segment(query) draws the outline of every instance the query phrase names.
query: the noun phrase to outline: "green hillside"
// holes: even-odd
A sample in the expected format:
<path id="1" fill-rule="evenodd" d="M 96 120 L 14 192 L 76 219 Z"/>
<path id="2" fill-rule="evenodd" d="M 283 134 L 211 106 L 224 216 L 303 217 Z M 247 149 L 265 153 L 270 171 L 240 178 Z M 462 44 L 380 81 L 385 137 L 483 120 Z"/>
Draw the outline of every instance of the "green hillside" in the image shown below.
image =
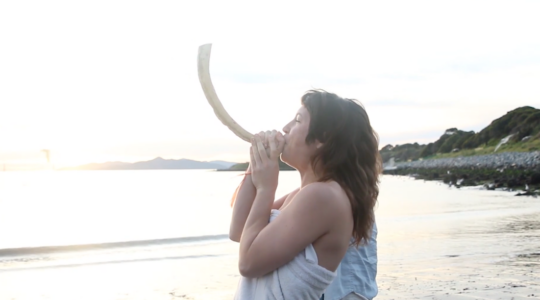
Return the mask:
<path id="1" fill-rule="evenodd" d="M 531 135 L 531 139 L 536 139 L 539 137 L 540 129 L 540 110 L 527 106 L 518 108 L 495 120 L 487 127 L 467 140 L 463 145 L 465 149 L 471 149 L 483 146 L 494 146 L 498 144 L 500 140 L 512 134 L 513 134 L 509 142 L 512 143 L 520 142 L 524 138 Z"/>
<path id="2" fill-rule="evenodd" d="M 459 151 L 463 146 L 465 142 L 475 135 L 474 131 L 470 131 L 466 132 L 455 128 L 451 128 L 446 130 L 444 134 L 436 141 L 425 146 L 419 156 L 422 157 L 427 157 L 439 153 L 447 153 Z"/>
<path id="3" fill-rule="evenodd" d="M 388 161 L 390 158 L 394 158 L 396 162 L 403 161 L 412 160 L 416 160 L 420 158 L 420 154 L 425 147 L 425 145 L 421 145 L 417 143 L 412 144 L 408 144 L 398 145 L 395 146 L 391 145 L 387 145 L 380 150 L 381 155 L 384 162 Z"/>
<path id="4" fill-rule="evenodd" d="M 518 108 L 507 113 L 503 116 L 491 122 L 491 124 L 479 132 L 467 131 L 463 131 L 456 128 L 447 129 L 444 133 L 437 141 L 424 145 L 417 144 L 387 145 L 380 150 L 384 163 L 393 157 L 396 162 L 421 159 L 477 155 L 493 153 L 502 139 L 508 138 L 508 142 L 497 149 L 497 152 L 508 152 L 512 151 L 521 152 L 540 150 L 540 110 L 529 106 Z"/>

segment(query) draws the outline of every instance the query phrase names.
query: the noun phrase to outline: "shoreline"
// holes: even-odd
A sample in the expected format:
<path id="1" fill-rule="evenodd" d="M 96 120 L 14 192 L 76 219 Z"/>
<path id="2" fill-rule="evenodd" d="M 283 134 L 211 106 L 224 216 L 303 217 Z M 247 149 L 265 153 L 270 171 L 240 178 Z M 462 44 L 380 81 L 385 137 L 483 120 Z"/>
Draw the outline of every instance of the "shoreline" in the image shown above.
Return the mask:
<path id="1" fill-rule="evenodd" d="M 244 163 L 238 163 L 228 168 L 224 169 L 217 169 L 216 171 L 220 172 L 227 171 L 236 171 L 245 172 L 250 164 L 247 162 Z M 279 162 L 279 171 L 295 171 L 297 170 L 293 168 L 285 163 L 280 159 Z"/>
<path id="2" fill-rule="evenodd" d="M 35 255 L 47 255 L 57 253 L 63 253 L 67 252 L 71 253 L 88 251 L 126 248 L 158 246 L 182 244 L 189 245 L 189 243 L 219 241 L 228 240 L 228 234 L 220 234 L 216 235 L 212 235 L 194 236 L 171 238 L 123 241 L 96 243 L 65 245 L 36 246 L 30 247 L 0 248 L 0 262 L 3 257 L 22 256 Z"/>
<path id="3" fill-rule="evenodd" d="M 506 299 L 522 300 L 535 298 L 540 294 L 539 275 L 536 271 L 540 265 L 539 243 L 540 231 L 540 202 L 531 197 L 521 197 L 518 202 L 511 194 L 502 191 L 486 192 L 482 190 L 446 188 L 437 182 L 424 182 L 392 176 L 385 176 L 377 210 L 378 238 L 378 265 L 377 284 L 380 292 L 375 299 L 383 300 L 402 299 L 420 300 L 425 299 L 454 300 L 481 299 L 485 300 Z M 209 299 L 233 299 L 239 281 L 238 262 L 238 244 L 226 239 L 216 243 L 166 244 L 155 247 L 138 247 L 97 251 L 62 253 L 13 260 L 0 267 L 0 299 L 32 300 L 45 299 L 163 300 L 178 299 L 204 300 Z M 221 202 L 226 209 L 218 214 L 230 212 L 229 203 L 216 200 L 215 204 L 199 202 L 204 209 Z M 156 200 L 148 199 L 148 204 L 155 206 Z M 228 196 L 228 189 L 221 191 Z M 176 181 L 176 175 L 170 179 Z M 210 219 L 207 214 L 203 218 Z"/>
<path id="4" fill-rule="evenodd" d="M 522 196 L 526 195 L 535 196 L 540 195 L 540 151 L 532 152 L 507 152 L 495 154 L 474 156 L 422 160 L 396 163 L 392 166 L 388 166 L 383 170 L 383 174 L 388 175 L 395 175 L 410 176 L 416 179 L 431 180 L 437 180 L 455 187 L 470 186 L 483 186 L 488 190 L 503 189 L 509 191 L 523 191 L 517 195 Z"/>

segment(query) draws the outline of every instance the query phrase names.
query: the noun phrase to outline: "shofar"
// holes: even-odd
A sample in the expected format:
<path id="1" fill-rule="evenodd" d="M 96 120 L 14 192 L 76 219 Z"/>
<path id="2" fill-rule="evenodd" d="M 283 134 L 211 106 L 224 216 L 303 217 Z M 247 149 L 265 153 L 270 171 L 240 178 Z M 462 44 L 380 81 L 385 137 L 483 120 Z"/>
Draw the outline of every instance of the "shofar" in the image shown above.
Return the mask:
<path id="1" fill-rule="evenodd" d="M 205 95 L 215 114 L 221 122 L 229 128 L 232 132 L 245 141 L 250 142 L 253 135 L 240 126 L 226 111 L 219 99 L 216 93 L 212 83 L 209 71 L 209 64 L 212 44 L 204 44 L 199 47 L 198 56 L 198 74 L 201 85 Z"/>

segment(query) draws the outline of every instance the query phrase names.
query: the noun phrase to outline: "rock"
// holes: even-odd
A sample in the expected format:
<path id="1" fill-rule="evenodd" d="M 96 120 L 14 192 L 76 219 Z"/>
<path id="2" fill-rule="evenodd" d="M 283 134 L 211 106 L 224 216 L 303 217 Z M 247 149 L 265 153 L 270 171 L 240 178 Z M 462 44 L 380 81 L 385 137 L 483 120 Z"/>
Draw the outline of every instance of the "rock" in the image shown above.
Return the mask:
<path id="1" fill-rule="evenodd" d="M 531 168 L 540 167 L 539 151 L 533 152 L 508 152 L 495 154 L 476 156 L 438 159 L 433 159 L 418 161 L 396 163 L 396 167 L 401 168 L 463 168 L 467 167 L 490 168 L 496 168 L 504 171 L 507 167 L 518 168 Z"/>
<path id="2" fill-rule="evenodd" d="M 533 185 L 540 184 L 540 172 L 534 172 L 536 173 L 532 174 L 529 180 L 529 184 Z"/>
<path id="3" fill-rule="evenodd" d="M 495 190 L 495 184 L 491 183 L 489 184 L 484 184 L 484 187 L 488 190 Z"/>
<path id="4" fill-rule="evenodd" d="M 476 181 L 469 179 L 465 179 L 460 183 L 464 186 L 475 186 L 477 185 Z"/>

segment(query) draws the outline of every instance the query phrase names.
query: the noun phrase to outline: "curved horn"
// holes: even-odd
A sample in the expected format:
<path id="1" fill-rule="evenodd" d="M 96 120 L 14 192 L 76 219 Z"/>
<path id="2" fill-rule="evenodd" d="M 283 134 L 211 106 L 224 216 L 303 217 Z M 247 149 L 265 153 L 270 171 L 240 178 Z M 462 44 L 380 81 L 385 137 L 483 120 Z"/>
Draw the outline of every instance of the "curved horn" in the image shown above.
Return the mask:
<path id="1" fill-rule="evenodd" d="M 229 128 L 232 132 L 245 141 L 250 142 L 253 135 L 244 129 L 230 117 L 221 103 L 216 93 L 212 83 L 209 71 L 209 63 L 212 44 L 204 44 L 199 47 L 198 56 L 198 72 L 199 80 L 205 95 L 215 114 L 221 122 Z"/>

